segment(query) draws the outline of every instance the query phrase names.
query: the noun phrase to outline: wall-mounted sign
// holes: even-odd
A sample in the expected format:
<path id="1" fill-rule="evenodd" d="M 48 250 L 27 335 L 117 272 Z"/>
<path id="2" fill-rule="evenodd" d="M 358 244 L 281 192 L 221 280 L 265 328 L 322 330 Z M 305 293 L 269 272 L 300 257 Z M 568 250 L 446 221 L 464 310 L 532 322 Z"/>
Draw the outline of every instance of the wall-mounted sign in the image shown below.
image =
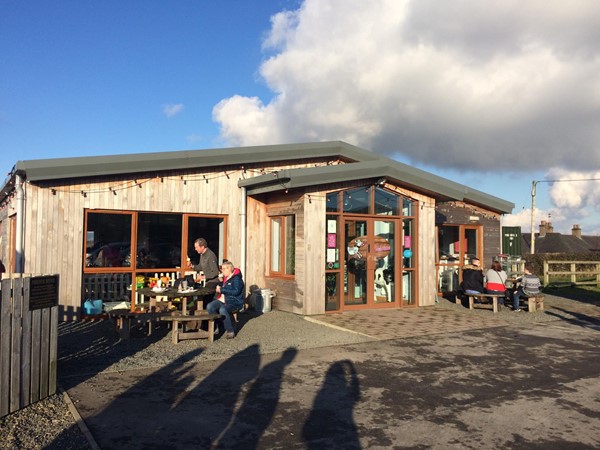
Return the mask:
<path id="1" fill-rule="evenodd" d="M 42 276 L 32 277 L 30 280 L 30 285 L 29 308 L 30 311 L 40 309 L 53 307 L 58 305 L 58 282 L 59 278 L 58 275 L 50 275 L 48 276 Z"/>

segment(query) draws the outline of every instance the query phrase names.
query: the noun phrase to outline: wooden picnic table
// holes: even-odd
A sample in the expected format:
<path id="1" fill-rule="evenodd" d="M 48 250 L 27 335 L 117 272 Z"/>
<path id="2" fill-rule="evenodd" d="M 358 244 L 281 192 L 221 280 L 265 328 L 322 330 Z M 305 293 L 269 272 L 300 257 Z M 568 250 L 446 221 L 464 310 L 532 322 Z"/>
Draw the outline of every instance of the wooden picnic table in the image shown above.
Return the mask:
<path id="1" fill-rule="evenodd" d="M 200 300 L 211 298 L 215 293 L 214 287 L 204 287 L 194 288 L 183 291 L 181 291 L 173 287 L 169 287 L 163 290 L 158 290 L 151 288 L 145 288 L 137 289 L 136 292 L 140 295 L 148 296 L 150 299 L 150 309 L 157 307 L 158 298 L 164 297 L 169 305 L 176 304 L 175 299 L 180 299 L 182 315 L 188 315 L 187 306 L 188 300 L 191 299 L 196 303 Z M 195 308 L 199 310 L 204 308 Z"/>
<path id="2" fill-rule="evenodd" d="M 115 320 L 117 330 L 122 339 L 129 339 L 131 327 L 132 323 L 148 324 L 148 335 L 152 335 L 153 324 L 161 320 L 161 318 L 170 316 L 175 313 L 180 316 L 189 316 L 188 311 L 187 304 L 190 297 L 196 304 L 195 310 L 204 310 L 196 306 L 198 302 L 212 297 L 215 293 L 215 289 L 211 287 L 202 287 L 195 289 L 189 289 L 183 292 L 171 287 L 162 291 L 146 288 L 136 289 L 137 294 L 149 297 L 149 302 L 144 302 L 136 305 L 136 307 L 148 305 L 141 311 L 132 311 L 128 309 L 114 309 L 107 313 L 111 320 Z M 166 298 L 167 307 L 165 312 L 159 308 L 159 297 Z M 181 311 L 172 311 L 170 306 L 177 303 L 175 299 L 180 299 Z"/>

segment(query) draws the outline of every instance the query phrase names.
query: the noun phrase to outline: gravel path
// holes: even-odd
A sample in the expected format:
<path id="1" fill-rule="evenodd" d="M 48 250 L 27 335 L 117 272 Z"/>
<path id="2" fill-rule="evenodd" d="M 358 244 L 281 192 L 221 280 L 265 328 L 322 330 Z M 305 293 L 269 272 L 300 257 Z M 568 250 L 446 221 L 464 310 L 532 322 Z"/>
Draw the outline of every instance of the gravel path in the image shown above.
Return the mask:
<path id="1" fill-rule="evenodd" d="M 119 372 L 139 368 L 163 367 L 178 358 L 187 357 L 191 361 L 215 360 L 226 359 L 253 344 L 259 344 L 261 354 L 281 352 L 288 348 L 303 349 L 363 342 L 374 340 L 367 336 L 322 325 L 293 314 L 275 311 L 262 315 L 248 313 L 240 315 L 240 326 L 238 336 L 234 339 L 219 338 L 213 344 L 203 340 L 182 341 L 177 345 L 172 344 L 165 325 L 155 331 L 151 337 L 143 337 L 143 329 L 134 329 L 130 341 L 119 340 L 110 321 L 60 323 L 59 328 L 59 382 L 64 389 L 77 382 L 78 377 L 101 372 Z M 0 449 L 91 449 L 76 421 L 78 415 L 69 411 L 68 398 L 59 393 L 15 413 L 0 419 Z M 574 321 L 582 319 L 593 321 L 595 325 L 600 325 L 600 302 L 583 303 L 546 294 L 546 312 L 531 314 L 524 312 L 500 311 L 497 317 L 512 323 L 536 323 L 560 320 Z M 478 309 L 472 311 L 443 299 L 438 307 L 451 309 L 461 314 L 490 314 L 490 310 Z"/>

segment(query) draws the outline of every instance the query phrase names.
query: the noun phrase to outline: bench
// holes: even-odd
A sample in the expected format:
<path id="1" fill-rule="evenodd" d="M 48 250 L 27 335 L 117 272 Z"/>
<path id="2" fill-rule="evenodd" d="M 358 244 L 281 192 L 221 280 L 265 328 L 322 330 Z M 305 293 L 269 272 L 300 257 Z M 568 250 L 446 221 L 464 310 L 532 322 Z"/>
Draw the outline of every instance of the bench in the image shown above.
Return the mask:
<path id="1" fill-rule="evenodd" d="M 221 319 L 223 316 L 219 314 L 210 314 L 205 310 L 198 310 L 192 315 L 184 315 L 179 312 L 173 313 L 170 315 L 160 317 L 162 321 L 172 322 L 172 340 L 176 345 L 180 340 L 195 339 L 203 339 L 207 338 L 210 342 L 214 342 L 214 324 L 215 320 Z M 200 322 L 208 321 L 208 331 L 200 329 Z M 198 329 L 194 331 L 186 331 L 187 325 L 192 325 L 190 324 L 196 325 Z M 179 326 L 181 323 L 181 330 Z"/>
<path id="2" fill-rule="evenodd" d="M 522 300 L 527 300 L 528 304 L 528 311 L 530 312 L 543 311 L 544 309 L 544 296 L 542 295 L 537 295 L 535 296 L 521 297 Z"/>
<path id="3" fill-rule="evenodd" d="M 481 293 L 479 294 L 464 294 L 468 296 L 469 304 L 469 309 L 474 309 L 475 299 L 479 299 L 479 300 L 491 298 L 492 300 L 492 304 L 493 312 L 496 313 L 498 312 L 498 298 L 506 298 L 506 294 L 495 294 Z"/>
<path id="4" fill-rule="evenodd" d="M 115 322 L 117 331 L 120 338 L 125 340 L 130 338 L 131 329 L 132 323 L 148 324 L 148 335 L 152 335 L 153 324 L 161 315 L 161 313 L 149 312 L 133 312 L 128 309 L 113 309 L 107 313 L 110 320 Z"/>

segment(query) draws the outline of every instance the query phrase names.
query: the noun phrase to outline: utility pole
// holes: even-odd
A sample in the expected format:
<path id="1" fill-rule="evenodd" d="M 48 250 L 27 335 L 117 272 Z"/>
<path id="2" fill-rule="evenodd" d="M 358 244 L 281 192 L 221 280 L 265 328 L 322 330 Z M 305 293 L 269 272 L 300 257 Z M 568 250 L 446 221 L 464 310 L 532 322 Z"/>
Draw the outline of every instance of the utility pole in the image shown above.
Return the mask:
<path id="1" fill-rule="evenodd" d="M 534 223 L 535 217 L 534 219 L 535 211 L 535 199 L 536 193 L 537 181 L 533 180 L 532 183 L 531 198 L 532 196 L 531 219 L 531 228 L 530 226 L 531 234 L 531 242 L 530 249 L 532 256 L 535 252 L 535 240 Z"/>

